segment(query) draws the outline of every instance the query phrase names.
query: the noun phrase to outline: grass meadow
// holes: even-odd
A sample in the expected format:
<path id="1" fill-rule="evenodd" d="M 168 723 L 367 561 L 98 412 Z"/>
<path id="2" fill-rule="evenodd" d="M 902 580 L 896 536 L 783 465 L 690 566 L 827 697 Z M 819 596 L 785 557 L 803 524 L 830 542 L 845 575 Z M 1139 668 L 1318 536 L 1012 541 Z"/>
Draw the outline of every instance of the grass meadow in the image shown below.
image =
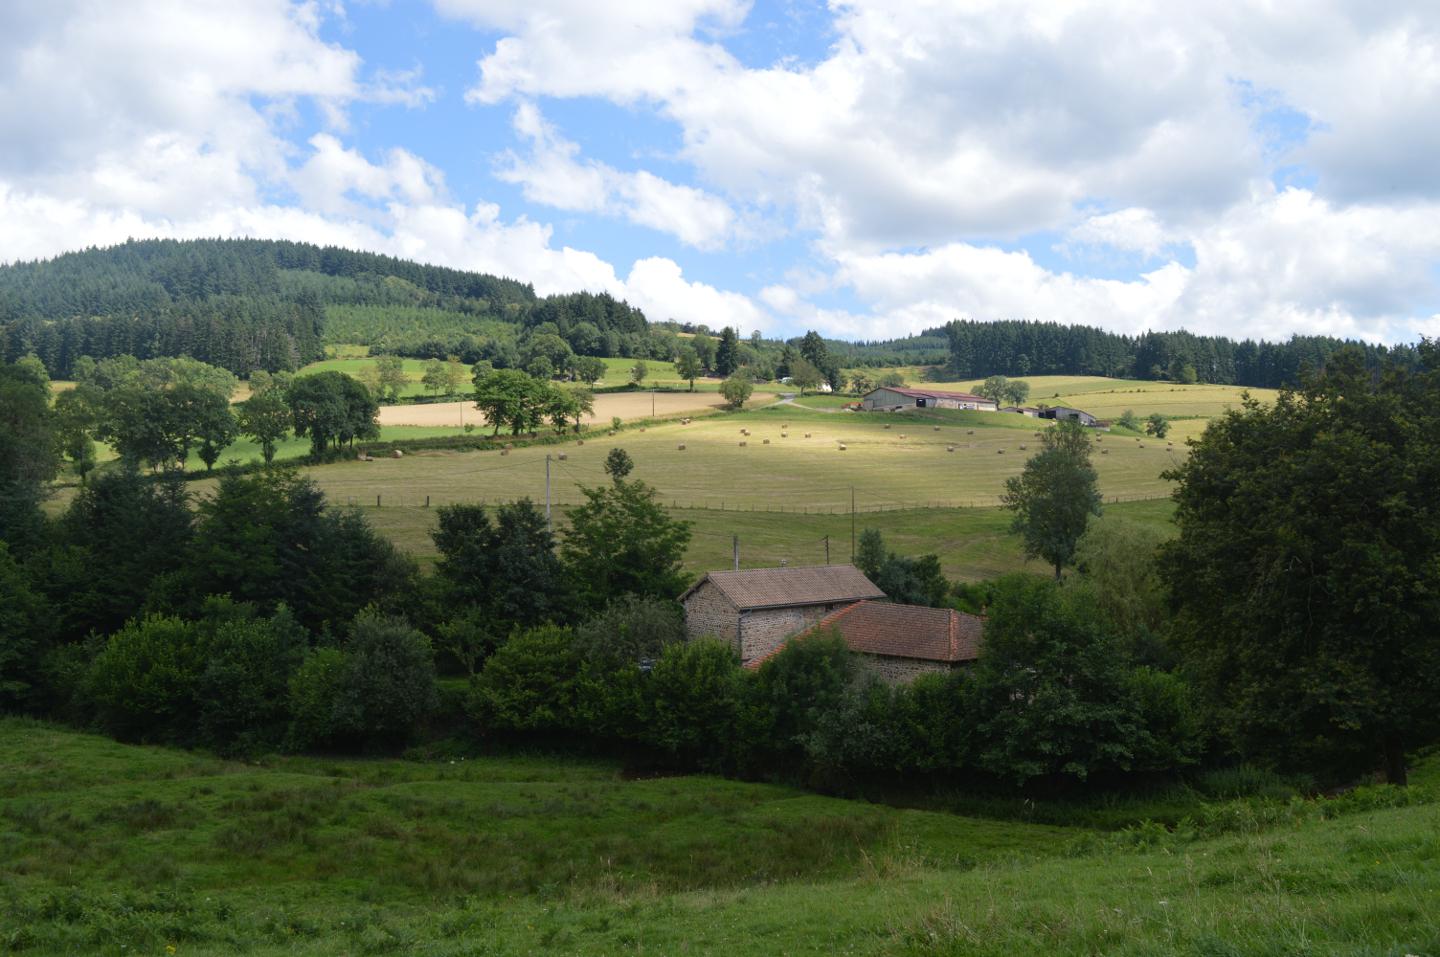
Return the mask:
<path id="1" fill-rule="evenodd" d="M 1151 827 L 1109 835 L 1082 824 L 1063 826 L 965 816 L 829 798 L 784 787 L 695 776 L 626 780 L 618 765 L 600 760 L 504 755 L 400 760 L 277 758 L 242 764 L 174 750 L 133 746 L 13 718 L 0 725 L 0 951 L 37 954 L 318 955 L 724 954 L 1065 955 L 1429 955 L 1440 950 L 1440 816 L 1432 785 L 1326 805 L 1240 803 L 1208 806 L 1208 819 L 1223 823 L 1198 832 Z"/>

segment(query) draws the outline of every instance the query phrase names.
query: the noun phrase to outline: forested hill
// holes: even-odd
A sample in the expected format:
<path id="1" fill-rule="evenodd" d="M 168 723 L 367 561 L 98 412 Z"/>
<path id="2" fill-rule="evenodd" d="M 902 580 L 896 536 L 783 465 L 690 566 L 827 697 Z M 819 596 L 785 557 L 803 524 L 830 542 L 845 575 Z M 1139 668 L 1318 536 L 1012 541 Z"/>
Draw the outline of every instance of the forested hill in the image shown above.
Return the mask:
<path id="1" fill-rule="evenodd" d="M 100 358 L 127 353 L 139 357 L 189 355 L 244 375 L 255 369 L 292 369 L 322 356 L 327 320 L 384 308 L 391 326 L 381 334 L 403 341 L 439 336 L 435 349 L 476 344 L 473 332 L 495 322 L 513 326 L 553 322 L 562 335 L 571 324 L 590 321 L 602 336 L 644 335 L 648 325 L 643 313 L 606 295 L 575 294 L 538 299 L 529 283 L 489 275 L 415 263 L 387 256 L 296 242 L 242 239 L 236 240 L 147 240 L 66 254 L 51 260 L 0 266 L 0 357 L 11 361 L 31 351 L 40 356 L 52 376 L 68 378 L 74 360 L 84 355 Z"/>
<path id="2" fill-rule="evenodd" d="M 1195 335 L 1184 330 L 1128 336 L 1093 327 L 1033 321 L 978 322 L 957 320 L 922 335 L 947 337 L 949 346 L 947 374 L 960 379 L 1002 375 L 1087 375 L 1226 384 L 1274 388 L 1297 385 L 1303 369 L 1321 369 L 1332 354 L 1348 344 L 1362 350 L 1371 369 L 1390 362 L 1413 369 L 1420 362 L 1413 345 L 1386 346 L 1319 336 L 1295 336 L 1281 343 Z"/>

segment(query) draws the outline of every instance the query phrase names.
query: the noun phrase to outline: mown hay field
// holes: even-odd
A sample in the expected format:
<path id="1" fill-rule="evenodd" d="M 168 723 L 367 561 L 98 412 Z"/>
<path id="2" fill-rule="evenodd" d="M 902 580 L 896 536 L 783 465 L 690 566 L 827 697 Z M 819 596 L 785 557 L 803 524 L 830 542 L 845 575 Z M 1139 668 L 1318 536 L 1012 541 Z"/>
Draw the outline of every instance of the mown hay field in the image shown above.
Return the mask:
<path id="1" fill-rule="evenodd" d="M 654 416 L 663 417 L 723 409 L 725 403 L 716 392 L 662 392 L 633 391 L 596 394 L 594 411 L 582 420 L 588 424 L 609 424 L 614 416 L 626 421 Z M 381 426 L 463 427 L 467 423 L 486 433 L 492 430 L 476 410 L 472 401 L 382 406 L 378 415 Z M 758 392 L 752 395 L 751 403 L 765 403 L 775 398 L 772 393 Z"/>
<path id="2" fill-rule="evenodd" d="M 1026 405 L 1068 406 L 1082 409 L 1104 419 L 1113 419 L 1128 409 L 1143 418 L 1155 412 L 1170 416 L 1211 418 L 1232 408 L 1239 408 L 1246 392 L 1261 402 L 1272 402 L 1277 390 L 1206 384 L 1187 385 L 1161 381 L 1116 379 L 1092 376 L 1010 376 L 1028 382 L 1031 388 Z M 874 370 L 878 373 L 895 370 L 905 376 L 910 387 L 972 392 L 985 380 L 929 381 L 925 376 L 933 374 L 933 367 L 902 367 L 892 370 Z"/>

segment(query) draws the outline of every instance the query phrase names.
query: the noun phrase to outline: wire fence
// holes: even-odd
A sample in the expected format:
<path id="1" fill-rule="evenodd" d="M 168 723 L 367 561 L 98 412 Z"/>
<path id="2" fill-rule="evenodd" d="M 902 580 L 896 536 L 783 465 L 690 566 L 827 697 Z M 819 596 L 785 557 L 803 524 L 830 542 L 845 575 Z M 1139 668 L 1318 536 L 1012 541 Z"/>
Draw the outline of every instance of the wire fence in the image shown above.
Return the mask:
<path id="1" fill-rule="evenodd" d="M 909 501 L 857 501 L 853 507 L 847 502 L 815 503 L 792 505 L 770 501 L 751 501 L 728 498 L 701 498 L 689 499 L 660 494 L 656 497 L 663 507 L 676 511 L 714 511 L 744 513 L 769 513 L 795 515 L 825 515 L 866 514 L 907 511 L 994 508 L 1003 504 L 999 496 L 981 496 L 965 499 Z M 507 498 L 405 493 L 378 493 L 373 496 L 347 496 L 342 503 L 354 507 L 375 509 L 402 508 L 422 509 L 461 504 L 496 506 L 524 500 L 543 506 L 545 501 L 542 488 L 538 495 Z M 1168 499 L 1169 493 L 1151 494 L 1138 493 L 1103 497 L 1104 505 Z M 551 494 L 551 508 L 567 508 L 585 504 L 584 496 Z"/>

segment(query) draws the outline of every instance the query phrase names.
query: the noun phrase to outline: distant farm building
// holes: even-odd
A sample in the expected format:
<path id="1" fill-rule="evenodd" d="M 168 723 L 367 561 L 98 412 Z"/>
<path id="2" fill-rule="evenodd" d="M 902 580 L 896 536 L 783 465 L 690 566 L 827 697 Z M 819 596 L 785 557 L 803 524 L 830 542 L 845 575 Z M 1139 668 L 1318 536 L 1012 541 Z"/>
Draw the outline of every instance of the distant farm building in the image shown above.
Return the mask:
<path id="1" fill-rule="evenodd" d="M 1060 421 L 1068 420 L 1077 421 L 1086 426 L 1095 427 L 1100 424 L 1096 417 L 1082 410 L 1065 407 L 1051 407 L 1041 411 L 1038 417 Z"/>
<path id="2" fill-rule="evenodd" d="M 717 637 L 733 646 L 744 663 L 768 655 L 782 645 L 785 639 L 811 626 L 833 612 L 862 601 L 885 598 L 884 593 L 851 564 L 710 572 L 681 596 L 690 637 Z"/>
<path id="3" fill-rule="evenodd" d="M 1034 407 L 1011 406 L 1000 408 L 998 412 L 1005 413 L 1019 414 L 1030 417 L 1041 417 L 1041 409 Z"/>
<path id="4" fill-rule="evenodd" d="M 980 396 L 966 393 L 891 387 L 879 387 L 864 395 L 861 406 L 866 411 L 893 411 L 912 408 L 965 409 L 984 411 L 997 411 L 998 405 L 994 400 Z"/>
<path id="5" fill-rule="evenodd" d="M 861 665 L 882 679 L 893 683 L 908 682 L 926 673 L 945 672 L 974 662 L 978 658 L 985 619 L 954 610 L 868 601 L 862 601 L 837 610 L 819 621 L 806 634 L 832 628 L 837 631 L 849 649 L 860 657 Z M 780 650 L 783 642 L 762 657 L 751 658 L 745 666 L 754 670 Z"/>

